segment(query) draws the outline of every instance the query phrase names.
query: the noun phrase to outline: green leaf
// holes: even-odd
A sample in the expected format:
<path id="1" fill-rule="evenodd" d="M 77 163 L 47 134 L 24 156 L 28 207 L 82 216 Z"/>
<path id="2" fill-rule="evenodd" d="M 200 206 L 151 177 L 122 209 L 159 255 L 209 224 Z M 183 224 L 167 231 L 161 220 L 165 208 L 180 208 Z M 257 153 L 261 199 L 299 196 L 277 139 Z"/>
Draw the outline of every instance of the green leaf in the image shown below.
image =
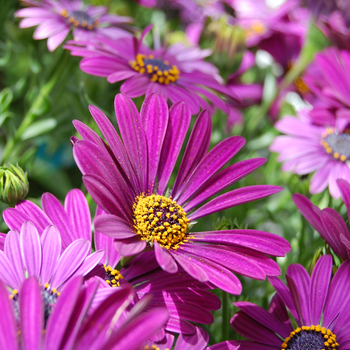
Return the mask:
<path id="1" fill-rule="evenodd" d="M 31 138 L 36 137 L 50 131 L 56 127 L 57 123 L 56 119 L 50 118 L 48 119 L 42 120 L 34 123 L 25 130 L 21 137 L 22 140 L 26 140 Z"/>

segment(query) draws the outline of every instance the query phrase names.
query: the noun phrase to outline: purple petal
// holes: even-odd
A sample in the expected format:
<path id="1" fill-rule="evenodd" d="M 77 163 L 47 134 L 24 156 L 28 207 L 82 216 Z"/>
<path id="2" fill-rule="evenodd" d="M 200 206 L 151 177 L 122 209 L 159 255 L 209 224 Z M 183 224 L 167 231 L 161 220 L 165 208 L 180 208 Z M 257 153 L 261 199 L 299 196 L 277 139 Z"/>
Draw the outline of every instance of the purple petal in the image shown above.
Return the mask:
<path id="1" fill-rule="evenodd" d="M 166 189 L 167 184 L 171 175 L 184 140 L 191 120 L 190 110 L 186 104 L 182 102 L 178 102 L 170 108 L 168 125 L 165 138 L 164 137 L 163 145 L 158 168 L 158 188 L 157 193 L 162 195 Z"/>
<path id="2" fill-rule="evenodd" d="M 263 158 L 257 158 L 240 162 L 239 162 L 228 167 L 215 175 L 201 186 L 195 193 L 190 200 L 184 207 L 184 210 L 187 212 L 191 210 L 201 203 L 217 193 L 241 179 L 247 175 L 267 161 Z"/>
<path id="3" fill-rule="evenodd" d="M 223 141 L 213 148 L 200 162 L 197 167 L 189 177 L 188 177 L 186 185 L 183 188 L 182 193 L 173 198 L 178 201 L 180 205 L 187 201 L 196 191 L 201 186 L 224 165 L 242 148 L 245 142 L 245 139 L 239 136 L 233 136 Z"/>
<path id="4" fill-rule="evenodd" d="M 207 350 L 238 350 L 240 347 L 240 343 L 238 343 L 234 341 L 224 341 L 224 342 L 216 344 L 216 345 L 211 346 L 207 348 L 205 349 Z M 261 350 L 259 349 L 254 349 L 257 350 Z"/>
<path id="5" fill-rule="evenodd" d="M 185 102 L 189 107 L 191 111 L 191 114 L 197 114 L 199 111 L 199 106 L 195 98 L 196 94 L 191 91 L 190 90 L 185 88 L 183 84 L 181 85 L 183 86 L 177 85 L 172 85 L 170 84 L 166 86 L 166 87 L 169 99 L 170 99 L 173 104 L 177 103 L 178 102 Z"/>
<path id="6" fill-rule="evenodd" d="M 341 193 L 341 197 L 347 209 L 348 217 L 349 219 L 350 215 L 350 183 L 342 179 L 338 179 L 337 182 L 339 189 Z"/>
<path id="7" fill-rule="evenodd" d="M 152 193 L 155 185 L 156 178 L 163 142 L 167 129 L 169 116 L 168 107 L 165 99 L 161 95 L 152 94 L 146 98 L 142 105 L 140 116 L 147 142 L 148 156 L 148 184 L 147 189 L 148 193 Z"/>
<path id="8" fill-rule="evenodd" d="M 54 226 L 48 226 L 44 231 L 41 237 L 42 253 L 42 259 L 41 280 L 42 285 L 49 282 L 52 275 L 56 268 L 57 263 L 62 249 L 61 237 L 56 227 Z"/>
<path id="9" fill-rule="evenodd" d="M 19 312 L 20 310 L 20 323 L 21 337 L 23 348 L 27 350 L 41 350 L 42 334 L 44 327 L 44 307 L 42 299 L 40 287 L 37 278 L 28 278 L 23 284 L 20 293 Z"/>
<path id="10" fill-rule="evenodd" d="M 111 214 L 107 214 L 105 215 L 101 215 L 95 218 L 94 221 L 95 229 L 110 237 L 120 240 L 120 239 L 124 239 L 134 237 L 136 234 L 129 223 L 123 219 Z"/>
<path id="11" fill-rule="evenodd" d="M 37 27 L 35 31 L 34 30 L 33 38 L 36 40 L 45 39 L 67 29 L 67 24 L 63 23 L 58 22 L 60 21 L 52 21 L 51 19 L 45 21 Z"/>
<path id="12" fill-rule="evenodd" d="M 114 72 L 108 76 L 107 81 L 110 83 L 115 83 L 120 81 L 125 80 L 132 77 L 137 75 L 138 73 L 135 71 L 131 69 L 127 70 L 123 70 Z"/>
<path id="13" fill-rule="evenodd" d="M 141 96 L 145 94 L 148 87 L 150 83 L 150 79 L 146 76 L 140 74 L 136 75 L 135 75 L 124 82 L 120 88 L 120 92 L 124 95 L 133 98 Z"/>
<path id="14" fill-rule="evenodd" d="M 17 285 L 20 286 L 25 278 L 25 269 L 24 264 L 21 253 L 20 242 L 20 237 L 17 231 L 13 230 L 8 232 L 5 242 L 5 248 L 4 252 L 11 263 L 14 269 L 17 282 Z"/>
<path id="15" fill-rule="evenodd" d="M 65 210 L 70 218 L 70 221 L 73 227 L 71 234 L 72 241 L 79 238 L 83 238 L 91 242 L 91 216 L 88 204 L 83 192 L 78 189 L 74 189 L 69 191 L 65 199 L 64 206 Z"/>
<path id="16" fill-rule="evenodd" d="M 167 250 L 166 248 L 162 248 L 158 243 L 157 241 L 154 241 L 154 247 L 155 255 L 160 267 L 165 271 L 169 273 L 175 273 L 178 271 L 178 267 L 176 263 L 171 255 Z"/>
<path id="17" fill-rule="evenodd" d="M 318 324 L 322 314 L 328 292 L 332 271 L 332 257 L 329 255 L 325 255 L 320 258 L 316 264 L 311 277 L 309 304 L 310 310 L 310 320 L 312 324 Z"/>
<path id="18" fill-rule="evenodd" d="M 195 220 L 201 217 L 206 216 L 219 211 L 239 205 L 245 203 L 266 197 L 279 192 L 283 189 L 279 186 L 261 185 L 256 185 L 237 189 L 226 193 L 218 197 L 207 203 L 192 213 L 188 216 L 191 220 Z"/>
<path id="19" fill-rule="evenodd" d="M 14 305 L 13 301 L 9 297 L 9 293 L 7 287 L 4 282 L 0 280 L 0 315 L 1 313 L 0 322 L 0 348 L 3 349 L 19 350 L 17 338 L 17 327 L 14 310 Z"/>
<path id="20" fill-rule="evenodd" d="M 25 222 L 22 226 L 20 236 L 20 243 L 21 251 L 25 266 L 29 277 L 32 276 L 39 278 L 41 269 L 42 261 L 42 251 L 41 247 L 40 238 L 37 230 L 34 225 L 30 222 Z"/>
<path id="21" fill-rule="evenodd" d="M 290 276 L 286 275 L 286 280 L 292 297 L 298 317 L 300 326 L 304 326 L 305 324 L 303 317 L 302 305 L 301 302 L 297 286 L 293 279 Z"/>
<path id="22" fill-rule="evenodd" d="M 135 105 L 134 104 L 131 99 L 122 94 L 118 94 L 115 99 L 115 111 L 118 124 L 126 150 L 133 165 L 133 167 L 139 181 L 140 187 L 140 192 L 147 192 L 147 142 L 141 119 Z"/>
<path id="23" fill-rule="evenodd" d="M 104 251 L 100 250 L 101 251 L 96 251 L 87 257 L 83 263 L 80 266 L 74 273 L 73 276 L 75 276 L 80 275 L 85 276 L 95 268 L 101 261 L 104 255 Z"/>
<path id="24" fill-rule="evenodd" d="M 116 241 L 115 243 L 115 247 L 119 254 L 123 256 L 130 256 L 135 255 L 143 251 L 146 247 L 146 242 L 139 239 L 139 237 L 132 237 L 134 238 L 130 238 L 120 241 Z"/>
<path id="25" fill-rule="evenodd" d="M 52 288 L 58 288 L 78 269 L 90 252 L 91 246 L 90 242 L 83 239 L 79 239 L 70 244 L 64 251 L 59 260 L 57 264 L 56 270 L 52 278 L 51 284 Z"/>
<path id="26" fill-rule="evenodd" d="M 18 290 L 20 288 L 20 284 L 17 282 L 18 280 L 17 274 L 19 274 L 19 271 L 15 271 L 11 262 L 4 253 L 3 251 L 0 251 L 0 279 L 4 281 L 9 287 L 14 289 L 14 288 Z"/>
<path id="27" fill-rule="evenodd" d="M 55 50 L 65 39 L 70 31 L 70 28 L 66 28 L 60 32 L 48 38 L 47 43 L 48 50 L 51 52 Z"/>
<path id="28" fill-rule="evenodd" d="M 212 122 L 208 112 L 203 110 L 198 117 L 192 132 L 185 151 L 175 182 L 172 192 L 173 197 L 177 196 L 182 193 L 182 190 L 188 178 L 192 173 L 204 156 L 208 150 L 209 146 L 212 129 Z"/>
<path id="29" fill-rule="evenodd" d="M 109 57 L 99 56 L 97 57 L 88 57 L 83 59 L 80 63 L 80 67 L 83 72 L 93 75 L 103 77 L 107 77 L 117 71 L 121 69 L 125 69 L 126 68 L 125 64 L 121 64 L 115 57 Z"/>
<path id="30" fill-rule="evenodd" d="M 175 346 L 174 350 L 191 350 L 196 349 L 200 350 L 205 348 L 209 340 L 209 336 L 206 331 L 199 327 L 196 327 L 196 331 L 195 334 L 191 335 L 180 334 L 176 342 L 176 346 Z"/>

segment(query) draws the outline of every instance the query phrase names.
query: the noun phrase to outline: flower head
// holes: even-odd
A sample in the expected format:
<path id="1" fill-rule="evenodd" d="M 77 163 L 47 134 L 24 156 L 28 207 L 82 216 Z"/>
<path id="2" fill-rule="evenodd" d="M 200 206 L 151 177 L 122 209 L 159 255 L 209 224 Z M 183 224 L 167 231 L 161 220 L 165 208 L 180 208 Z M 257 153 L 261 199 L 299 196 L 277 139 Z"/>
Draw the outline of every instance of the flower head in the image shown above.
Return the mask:
<path id="1" fill-rule="evenodd" d="M 16 298 L 9 298 L 9 293 L 4 282 L 0 280 L 0 310 L 1 314 L 0 323 L 0 348 L 17 350 L 22 349 L 63 349 L 67 347 L 77 349 L 138 349 L 148 338 L 152 336 L 163 326 L 167 319 L 167 310 L 160 308 L 146 312 L 142 312 L 145 305 L 137 305 L 133 307 L 132 302 L 134 293 L 132 289 L 126 286 L 113 291 L 96 309 L 92 310 L 90 305 L 97 291 L 97 282 L 91 283 L 86 287 L 82 285 L 82 278 L 78 276 L 69 281 L 53 306 L 50 314 L 46 315 L 44 311 L 48 304 L 47 297 L 43 294 L 36 278 L 30 277 L 23 282 Z"/>
<path id="2" fill-rule="evenodd" d="M 210 54 L 210 50 L 200 50 L 196 47 L 187 47 L 181 44 L 174 44 L 167 48 L 164 47 L 154 50 L 142 44 L 142 40 L 151 28 L 149 25 L 144 31 L 140 40 L 125 39 L 121 40 L 101 39 L 99 44 L 93 45 L 87 42 L 70 42 L 64 47 L 71 50 L 71 54 L 84 57 L 80 64 L 80 68 L 88 74 L 107 77 L 108 82 L 113 83 L 125 80 L 120 89 L 122 93 L 132 98 L 157 93 L 174 103 L 182 101 L 188 104 L 193 114 L 198 114 L 199 108 L 211 110 L 218 107 L 228 114 L 229 110 L 227 105 L 216 93 L 223 94 L 235 98 L 233 92 L 221 83 L 217 68 L 208 62 L 204 62 L 203 58 Z"/>
<path id="3" fill-rule="evenodd" d="M 16 17 L 24 18 L 20 23 L 20 28 L 25 28 L 39 25 L 34 34 L 34 39 L 44 39 L 48 38 L 47 45 L 50 51 L 55 50 L 65 39 L 70 31 L 73 30 L 73 35 L 76 40 L 84 40 L 88 41 L 94 38 L 105 37 L 119 38 L 131 35 L 126 31 L 119 27 L 123 24 L 131 22 L 132 18 L 118 16 L 107 13 L 107 8 L 101 6 L 97 7 L 89 6 L 84 6 L 83 0 L 45 0 L 40 2 L 33 0 L 24 0 L 22 1 L 30 7 L 19 10 L 15 13 Z"/>
<path id="4" fill-rule="evenodd" d="M 234 330 L 249 340 L 238 341 L 241 349 L 253 349 L 258 350 L 273 349 L 277 350 L 284 349 L 297 350 L 301 349 L 326 350 L 343 350 L 348 349 L 349 335 L 349 322 L 348 311 L 350 303 L 350 281 L 349 277 L 350 269 L 350 261 L 344 262 L 331 280 L 332 272 L 332 256 L 326 255 L 318 260 L 311 277 L 305 269 L 300 264 L 289 265 L 286 276 L 288 287 L 275 276 L 269 279 L 277 293 L 272 300 L 268 311 L 252 303 L 242 301 L 233 304 L 242 310 L 235 314 L 231 320 L 231 324 Z"/>
<path id="5" fill-rule="evenodd" d="M 346 116 L 337 118 L 335 124 L 329 127 L 313 125 L 308 110 L 299 111 L 299 117 L 287 116 L 282 119 L 275 124 L 275 128 L 286 135 L 281 136 L 277 136 L 270 147 L 271 151 L 279 153 L 278 161 L 283 162 L 282 171 L 290 171 L 296 174 L 303 175 L 315 172 L 310 183 L 310 191 L 312 194 L 321 192 L 328 187 L 331 195 L 335 198 L 339 198 L 340 194 L 336 181 L 338 179 L 350 180 L 350 172 L 349 168 L 350 154 L 350 138 L 348 126 L 348 122 Z"/>
<path id="6" fill-rule="evenodd" d="M 294 194 L 292 199 L 302 214 L 332 249 L 334 253 L 344 260 L 350 259 L 350 235 L 348 226 L 340 214 L 332 208 L 326 208 L 322 210 L 312 204 L 310 200 L 301 194 Z M 347 181 L 339 179 L 337 182 L 341 196 L 347 209 L 349 219 L 350 211 L 350 185 Z"/>
<path id="7" fill-rule="evenodd" d="M 184 103 L 174 103 L 169 112 L 165 99 L 158 95 L 152 95 L 145 99 L 140 115 L 131 99 L 123 95 L 117 95 L 115 101 L 116 115 L 123 142 L 106 116 L 94 106 L 89 107 L 92 115 L 106 139 L 108 145 L 90 129 L 78 121 L 73 122 L 83 140 L 73 139 L 73 152 L 76 162 L 82 173 L 85 186 L 96 202 L 108 214 L 95 218 L 95 229 L 114 238 L 117 251 L 124 256 L 136 255 L 146 249 L 153 249 L 159 265 L 167 272 L 176 273 L 180 266 L 193 277 L 202 282 L 209 282 L 231 293 L 241 293 L 241 284 L 231 271 L 259 279 L 271 274 L 280 274 L 276 263 L 269 259 L 265 255 L 283 256 L 291 248 L 283 238 L 269 233 L 251 230 L 239 230 L 211 232 L 188 232 L 197 219 L 215 212 L 276 193 L 281 189 L 275 186 L 252 186 L 228 192 L 201 206 L 203 202 L 248 174 L 264 163 L 264 159 L 247 160 L 230 166 L 220 172 L 217 171 L 233 157 L 244 144 L 244 139 L 237 136 L 226 139 L 207 153 L 212 127 L 208 112 L 202 112 L 198 118 L 185 152 L 173 189 L 167 194 L 166 189 L 190 122 L 190 111 Z"/>

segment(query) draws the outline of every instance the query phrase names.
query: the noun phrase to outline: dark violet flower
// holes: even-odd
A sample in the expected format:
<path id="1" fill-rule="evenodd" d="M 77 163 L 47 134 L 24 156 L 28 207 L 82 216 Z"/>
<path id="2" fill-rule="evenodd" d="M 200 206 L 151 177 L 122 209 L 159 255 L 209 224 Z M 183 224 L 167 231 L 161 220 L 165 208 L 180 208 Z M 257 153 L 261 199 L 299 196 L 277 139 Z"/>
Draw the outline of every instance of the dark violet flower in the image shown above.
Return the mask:
<path id="1" fill-rule="evenodd" d="M 23 18 L 20 23 L 20 27 L 23 28 L 38 26 L 33 35 L 35 40 L 48 38 L 47 44 L 49 51 L 55 50 L 65 39 L 70 31 L 73 29 L 73 35 L 75 40 L 83 40 L 90 41 L 104 36 L 117 39 L 122 37 L 131 36 L 125 29 L 120 28 L 121 25 L 131 22 L 132 18 L 119 16 L 107 13 L 107 8 L 102 6 L 95 7 L 93 6 L 85 6 L 82 0 L 45 0 L 41 1 L 29 0 L 23 0 L 23 3 L 31 7 L 18 10 L 15 14 L 16 17 Z"/>
<path id="2" fill-rule="evenodd" d="M 5 349 L 17 350 L 24 349 L 37 350 L 54 349 L 61 350 L 65 349 L 86 350 L 119 350 L 124 349 L 139 350 L 141 345 L 164 325 L 167 320 L 167 310 L 160 308 L 146 312 L 142 312 L 145 306 L 140 303 L 132 307 L 134 292 L 130 287 L 119 288 L 106 298 L 96 309 L 92 310 L 90 305 L 97 291 L 97 283 L 90 283 L 87 287 L 83 286 L 81 277 L 75 277 L 69 281 L 58 298 L 56 303 L 52 306 L 38 284 L 37 279 L 30 277 L 23 282 L 18 294 L 13 298 L 9 298 L 9 293 L 4 283 L 0 279 L 0 348 Z M 44 311 L 48 304 L 53 308 L 48 316 Z"/>
<path id="3" fill-rule="evenodd" d="M 231 320 L 231 324 L 234 330 L 249 340 L 238 341 L 240 350 L 279 350 L 283 349 L 296 350 L 306 349 L 319 350 L 349 350 L 350 334 L 350 320 L 349 316 L 350 298 L 350 261 L 344 262 L 340 267 L 332 279 L 332 257 L 327 255 L 321 257 L 316 264 L 311 277 L 302 265 L 296 264 L 288 266 L 286 277 L 288 288 L 282 281 L 275 277 L 268 278 L 277 292 L 272 300 L 268 311 L 252 303 L 243 301 L 234 303 L 241 311 L 235 314 Z M 220 347 L 221 350 L 230 348 Z"/>
<path id="4" fill-rule="evenodd" d="M 99 263 L 103 256 L 103 251 L 98 251 L 90 255 L 91 247 L 90 242 L 84 239 L 78 239 L 74 241 L 62 252 L 61 235 L 55 226 L 47 226 L 40 236 L 34 225 L 30 222 L 24 222 L 21 227 L 20 234 L 15 230 L 9 231 L 5 238 L 4 251 L 0 251 L 0 278 L 12 289 L 18 291 L 19 287 L 26 277 L 34 276 L 40 283 L 45 293 L 55 295 L 69 279 L 76 275 L 86 275 Z"/>
<path id="5" fill-rule="evenodd" d="M 267 196 L 280 191 L 280 187 L 263 185 L 241 188 L 226 193 L 201 206 L 199 205 L 251 172 L 264 163 L 266 159 L 253 159 L 237 163 L 218 172 L 239 150 L 244 144 L 244 138 L 237 136 L 226 139 L 207 153 L 210 141 L 212 126 L 211 119 L 206 111 L 200 113 L 190 138 L 173 188 L 169 193 L 166 189 L 189 126 L 191 117 L 189 108 L 182 102 L 174 104 L 169 111 L 165 99 L 159 95 L 152 95 L 146 98 L 140 114 L 130 98 L 120 94 L 115 98 L 115 111 L 123 142 L 106 116 L 94 106 L 90 106 L 90 112 L 109 145 L 83 123 L 75 120 L 74 125 L 83 139 L 72 138 L 74 158 L 83 175 L 84 184 L 95 201 L 107 214 L 94 219 L 95 229 L 114 238 L 116 248 L 122 256 L 136 255 L 146 249 L 154 249 L 157 262 L 167 272 L 176 273 L 180 266 L 194 278 L 202 282 L 209 282 L 226 291 L 236 294 L 241 293 L 241 284 L 232 271 L 257 279 L 264 279 L 266 275 L 279 275 L 279 266 L 265 255 L 284 256 L 290 249 L 289 243 L 281 237 L 265 232 L 250 230 L 236 230 L 189 233 L 190 229 L 197 219 L 215 212 Z"/>
<path id="6" fill-rule="evenodd" d="M 277 136 L 270 147 L 270 151 L 279 153 L 277 160 L 284 163 L 282 166 L 282 171 L 288 171 L 300 175 L 305 175 L 315 172 L 310 183 L 310 193 L 320 193 L 328 187 L 332 197 L 339 198 L 340 192 L 336 182 L 337 179 L 344 179 L 350 181 L 350 171 L 349 167 L 350 153 L 350 130 L 348 127 L 349 121 L 347 118 L 340 115 L 337 119 L 333 118 L 333 125 L 329 126 L 320 126 L 312 124 L 309 110 L 306 109 L 299 112 L 299 117 L 289 116 L 284 117 L 275 124 L 275 128 L 286 135 L 281 136 Z"/>
<path id="7" fill-rule="evenodd" d="M 310 200 L 301 194 L 294 194 L 293 197 L 294 202 L 302 214 L 332 249 L 336 255 L 340 257 L 344 260 L 350 259 L 350 235 L 348 226 L 340 214 L 332 208 L 326 208 L 322 210 L 316 206 L 312 204 Z M 337 182 L 342 198 L 347 209 L 349 220 L 350 214 L 350 183 L 344 180 L 337 180 Z"/>
<path id="8" fill-rule="evenodd" d="M 127 38 L 119 40 L 101 39 L 100 44 L 92 45 L 88 42 L 70 42 L 64 47 L 71 50 L 71 54 L 84 57 L 80 64 L 80 68 L 85 72 L 92 75 L 107 77 L 109 84 L 125 80 L 120 89 L 122 93 L 132 98 L 157 93 L 174 103 L 182 101 L 188 104 L 193 114 L 198 114 L 199 108 L 212 110 L 217 107 L 223 110 L 226 114 L 230 113 L 228 106 L 216 93 L 223 94 L 235 98 L 233 92 L 221 83 L 222 79 L 218 74 L 217 68 L 202 59 L 210 54 L 210 50 L 201 50 L 195 47 L 186 47 L 180 44 L 175 44 L 167 48 L 151 49 L 142 44 L 142 39 L 152 27 L 148 26 L 144 31 L 139 41 Z"/>

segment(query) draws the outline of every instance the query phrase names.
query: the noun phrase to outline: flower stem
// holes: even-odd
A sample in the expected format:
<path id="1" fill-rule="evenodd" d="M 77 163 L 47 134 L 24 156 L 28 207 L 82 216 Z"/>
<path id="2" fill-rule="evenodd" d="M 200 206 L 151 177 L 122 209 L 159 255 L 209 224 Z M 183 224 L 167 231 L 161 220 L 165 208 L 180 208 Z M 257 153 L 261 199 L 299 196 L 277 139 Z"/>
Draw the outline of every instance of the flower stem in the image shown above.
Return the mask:
<path id="1" fill-rule="evenodd" d="M 229 320 L 229 316 L 228 297 L 228 293 L 224 291 L 222 291 L 222 332 L 221 341 L 224 341 L 228 339 L 228 334 Z"/>
<path id="2" fill-rule="evenodd" d="M 40 110 L 42 105 L 45 101 L 55 86 L 61 75 L 63 71 L 66 66 L 69 56 L 65 50 L 62 56 L 57 67 L 48 82 L 47 82 L 41 87 L 39 92 L 37 96 L 28 111 L 23 118 L 21 123 L 16 131 L 14 135 L 9 138 L 4 148 L 0 163 L 1 164 L 9 160 L 10 156 L 12 156 L 14 149 L 19 142 L 22 136 L 25 131 L 35 120 L 37 116 L 37 111 Z"/>

